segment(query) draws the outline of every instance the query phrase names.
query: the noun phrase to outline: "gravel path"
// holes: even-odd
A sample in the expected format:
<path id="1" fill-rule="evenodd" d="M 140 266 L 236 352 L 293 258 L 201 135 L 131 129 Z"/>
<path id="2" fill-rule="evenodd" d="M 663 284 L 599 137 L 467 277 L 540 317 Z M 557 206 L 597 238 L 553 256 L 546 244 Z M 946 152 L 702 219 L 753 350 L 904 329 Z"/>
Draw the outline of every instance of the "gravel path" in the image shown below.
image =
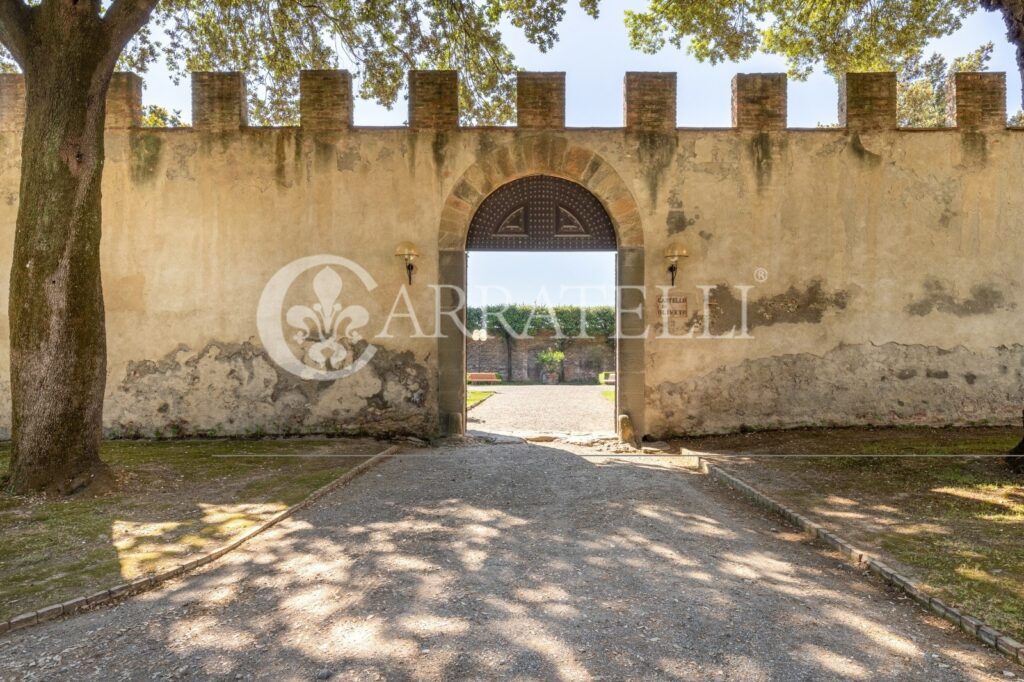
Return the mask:
<path id="1" fill-rule="evenodd" d="M 0 638 L 0 675 L 5 679 L 98 679 L 448 680 L 452 679 L 939 680 L 998 680 L 1014 665 L 962 636 L 886 588 L 790 532 L 706 478 L 678 467 L 679 459 L 617 456 L 564 446 L 517 443 L 413 451 L 389 461 L 203 571 L 115 606 Z"/>
<path id="2" fill-rule="evenodd" d="M 495 394 L 468 412 L 468 429 L 476 431 L 507 434 L 518 433 L 582 433 L 614 432 L 614 403 L 602 396 L 602 392 L 612 388 L 593 385 L 497 385 L 493 386 L 479 386 L 480 390 L 495 391 Z"/>

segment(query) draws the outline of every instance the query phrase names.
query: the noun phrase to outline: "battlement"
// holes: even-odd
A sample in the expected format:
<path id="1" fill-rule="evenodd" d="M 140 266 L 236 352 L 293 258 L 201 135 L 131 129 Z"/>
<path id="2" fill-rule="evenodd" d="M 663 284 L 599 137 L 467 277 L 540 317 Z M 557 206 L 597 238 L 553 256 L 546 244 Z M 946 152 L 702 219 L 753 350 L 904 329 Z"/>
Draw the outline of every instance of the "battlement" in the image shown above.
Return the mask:
<path id="1" fill-rule="evenodd" d="M 840 80 L 838 110 L 840 126 L 853 130 L 897 130 L 895 73 L 850 73 Z M 192 128 L 208 132 L 236 131 L 248 125 L 245 76 L 238 72 L 196 72 L 192 74 Z M 739 130 L 778 131 L 787 129 L 787 79 L 784 73 L 737 74 L 732 81 L 732 127 Z M 351 73 L 339 70 L 314 70 L 300 73 L 300 127 L 313 130 L 345 130 L 353 127 L 353 90 Z M 627 72 L 624 79 L 624 128 L 633 131 L 660 132 L 676 130 L 677 74 L 661 72 Z M 994 130 L 1006 127 L 1005 74 L 963 72 L 956 73 L 947 108 L 958 129 L 965 131 Z M 458 74 L 453 71 L 416 70 L 409 73 L 408 126 L 414 130 L 447 130 L 459 128 Z M 537 130 L 565 128 L 565 72 L 519 72 L 517 80 L 517 128 Z M 107 102 L 106 128 L 124 129 L 141 126 L 142 78 L 132 73 L 116 73 L 112 79 Z M 20 74 L 0 74 L 0 132 L 21 130 L 25 114 L 25 85 Z"/>

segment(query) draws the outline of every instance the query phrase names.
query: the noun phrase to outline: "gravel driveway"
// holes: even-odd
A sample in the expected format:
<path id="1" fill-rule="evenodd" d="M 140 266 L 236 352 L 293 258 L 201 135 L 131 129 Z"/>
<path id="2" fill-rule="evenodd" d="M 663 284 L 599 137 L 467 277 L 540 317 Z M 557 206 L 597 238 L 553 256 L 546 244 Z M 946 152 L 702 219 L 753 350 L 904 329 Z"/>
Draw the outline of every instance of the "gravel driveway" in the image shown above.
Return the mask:
<path id="1" fill-rule="evenodd" d="M 4 679 L 258 679 L 447 680 L 452 679 L 939 680 L 1000 679 L 1013 664 L 963 637 L 883 586 L 783 528 L 708 479 L 678 466 L 678 459 L 608 455 L 569 446 L 516 443 L 412 451 L 392 459 L 205 570 L 115 606 L 0 638 L 0 673 Z"/>
<path id="2" fill-rule="evenodd" d="M 602 392 L 613 388 L 596 385 L 562 385 L 503 385 L 471 387 L 479 390 L 496 391 L 493 395 L 468 412 L 468 429 L 476 431 L 507 434 L 538 433 L 562 433 L 585 434 L 614 432 L 615 424 L 614 403 L 602 396 Z"/>

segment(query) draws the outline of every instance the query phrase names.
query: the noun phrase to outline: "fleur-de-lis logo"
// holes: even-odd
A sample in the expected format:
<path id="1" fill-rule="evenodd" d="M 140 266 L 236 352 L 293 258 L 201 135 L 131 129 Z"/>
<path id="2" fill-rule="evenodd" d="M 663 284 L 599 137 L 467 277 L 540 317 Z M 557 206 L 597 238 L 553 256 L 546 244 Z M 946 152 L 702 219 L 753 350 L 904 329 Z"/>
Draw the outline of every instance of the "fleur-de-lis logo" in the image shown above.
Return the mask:
<path id="1" fill-rule="evenodd" d="M 261 341 L 272 360 L 284 369 L 302 378 L 329 381 L 349 376 L 367 365 L 376 351 L 375 346 L 365 342 L 358 330 L 369 322 L 369 313 L 362 305 L 344 305 L 342 301 L 343 279 L 332 266 L 340 266 L 354 274 L 367 291 L 372 291 L 378 285 L 367 271 L 354 262 L 339 256 L 319 255 L 299 259 L 285 266 L 270 279 L 261 296 L 257 312 L 257 324 Z M 302 274 L 319 267 L 312 281 L 312 296 L 299 298 L 310 303 L 294 305 L 284 311 L 284 301 L 293 285 Z M 358 357 L 353 357 L 358 348 L 362 349 Z"/>
<path id="2" fill-rule="evenodd" d="M 286 323 L 296 330 L 294 340 L 305 349 L 305 364 L 321 369 L 340 369 L 350 354 L 348 345 L 362 339 L 357 330 L 369 321 L 368 311 L 361 306 L 343 306 L 339 299 L 344 285 L 341 278 L 331 267 L 325 267 L 313 278 L 313 289 L 317 302 L 311 306 L 301 305 L 292 306 L 286 313 Z"/>

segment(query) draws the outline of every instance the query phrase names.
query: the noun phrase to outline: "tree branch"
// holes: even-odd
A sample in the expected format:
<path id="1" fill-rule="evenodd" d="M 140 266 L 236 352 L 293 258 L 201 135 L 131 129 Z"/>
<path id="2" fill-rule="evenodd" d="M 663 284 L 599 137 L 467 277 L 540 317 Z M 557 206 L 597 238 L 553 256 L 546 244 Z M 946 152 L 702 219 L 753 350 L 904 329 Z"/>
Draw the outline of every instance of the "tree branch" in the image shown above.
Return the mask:
<path id="1" fill-rule="evenodd" d="M 27 56 L 29 41 L 29 28 L 30 8 L 20 0 L 0 0 L 0 40 L 19 64 L 24 67 L 24 63 Z"/>
<path id="2" fill-rule="evenodd" d="M 114 54 L 110 56 L 115 60 L 119 57 L 124 48 L 131 39 L 148 21 L 152 12 L 159 0 L 115 0 L 103 17 L 103 21 L 110 32 L 111 44 L 110 49 Z"/>
<path id="3" fill-rule="evenodd" d="M 1009 41 L 1016 49 L 1016 60 L 1019 72 L 1024 76 L 1024 0 L 981 0 L 981 6 L 990 11 L 997 11 L 1001 13 L 1007 30 L 1007 37 Z M 1024 87 L 1022 87 L 1021 100 L 1024 104 Z"/>

